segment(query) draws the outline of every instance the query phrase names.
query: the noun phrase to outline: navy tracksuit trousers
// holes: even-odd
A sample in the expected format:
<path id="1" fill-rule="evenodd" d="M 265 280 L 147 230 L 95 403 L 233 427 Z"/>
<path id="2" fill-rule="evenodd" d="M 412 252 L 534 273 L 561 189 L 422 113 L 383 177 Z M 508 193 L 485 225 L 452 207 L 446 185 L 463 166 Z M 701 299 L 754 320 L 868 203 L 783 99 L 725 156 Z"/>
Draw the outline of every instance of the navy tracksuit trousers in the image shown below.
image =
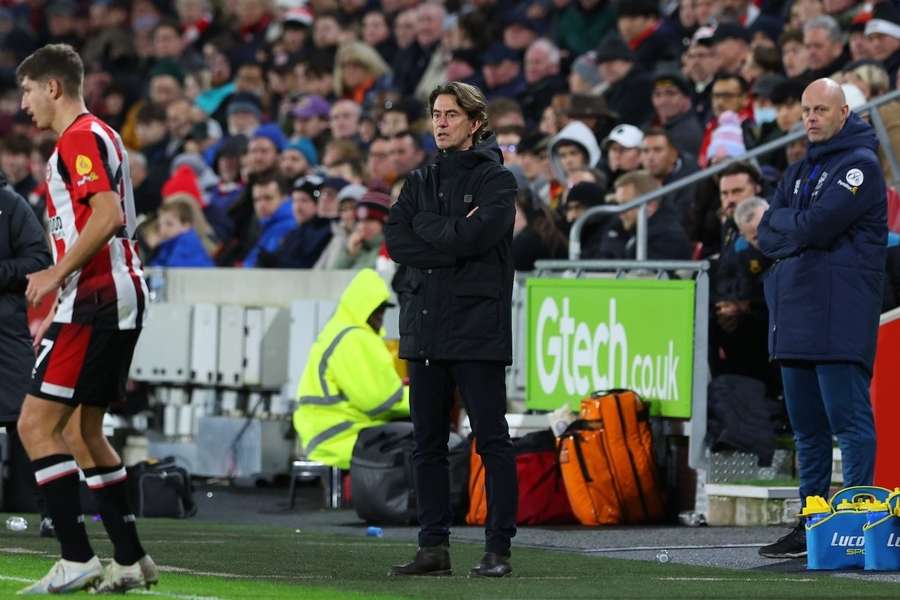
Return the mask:
<path id="1" fill-rule="evenodd" d="M 801 499 L 804 504 L 807 496 L 817 495 L 828 499 L 832 473 L 832 434 L 836 437 L 842 453 L 844 486 L 871 485 L 874 471 L 876 443 L 873 415 L 869 393 L 870 373 L 858 363 L 819 363 L 800 361 L 787 361 L 781 365 L 787 410 L 794 433 L 799 465 Z"/>

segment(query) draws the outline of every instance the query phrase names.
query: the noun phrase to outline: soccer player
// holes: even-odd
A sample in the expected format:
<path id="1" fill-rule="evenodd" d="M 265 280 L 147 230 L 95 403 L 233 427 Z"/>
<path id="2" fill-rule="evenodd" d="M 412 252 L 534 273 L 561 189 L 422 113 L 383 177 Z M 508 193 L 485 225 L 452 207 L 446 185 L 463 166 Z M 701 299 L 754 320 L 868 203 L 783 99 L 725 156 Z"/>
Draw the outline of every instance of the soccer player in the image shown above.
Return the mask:
<path id="1" fill-rule="evenodd" d="M 83 98 L 84 64 L 70 45 L 54 44 L 42 47 L 26 58 L 17 69 L 17 79 L 23 91 L 21 106 L 39 128 L 50 128 L 60 136 L 48 164 L 48 215 L 54 266 L 29 275 L 25 298 L 35 306 L 47 295 L 58 293 L 56 305 L 37 336 L 37 354 L 30 391 L 24 402 L 17 427 L 56 528 L 62 556 L 43 579 L 22 590 L 22 594 L 62 593 L 93 587 L 98 591 L 125 591 L 157 582 L 159 570 L 142 548 L 128 500 L 126 474 L 121 459 L 102 434 L 102 420 L 109 404 L 122 398 L 132 355 L 141 328 L 147 292 L 134 240 L 135 210 L 127 156 L 120 135 L 87 111 Z M 114 546 L 114 558 L 105 570 L 89 544 L 79 500 L 79 466 L 98 500 L 103 523 Z"/>

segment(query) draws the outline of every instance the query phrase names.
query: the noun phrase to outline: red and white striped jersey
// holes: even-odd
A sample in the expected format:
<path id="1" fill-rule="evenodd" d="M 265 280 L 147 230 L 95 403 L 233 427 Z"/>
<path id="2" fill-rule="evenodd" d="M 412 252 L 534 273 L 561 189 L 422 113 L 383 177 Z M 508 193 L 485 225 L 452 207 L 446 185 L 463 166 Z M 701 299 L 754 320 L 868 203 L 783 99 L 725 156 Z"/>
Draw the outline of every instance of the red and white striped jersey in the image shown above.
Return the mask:
<path id="1" fill-rule="evenodd" d="M 47 172 L 48 194 L 47 207 L 54 259 L 57 264 L 76 242 L 92 213 L 89 199 L 97 193 L 111 191 L 120 195 L 126 225 L 78 271 L 74 272 L 63 282 L 54 322 L 91 324 L 97 328 L 128 330 L 141 327 L 147 293 L 136 245 L 132 239 L 136 225 L 133 193 L 127 156 L 121 138 L 112 128 L 89 112 L 79 116 L 59 137 L 55 151 L 49 160 Z"/>

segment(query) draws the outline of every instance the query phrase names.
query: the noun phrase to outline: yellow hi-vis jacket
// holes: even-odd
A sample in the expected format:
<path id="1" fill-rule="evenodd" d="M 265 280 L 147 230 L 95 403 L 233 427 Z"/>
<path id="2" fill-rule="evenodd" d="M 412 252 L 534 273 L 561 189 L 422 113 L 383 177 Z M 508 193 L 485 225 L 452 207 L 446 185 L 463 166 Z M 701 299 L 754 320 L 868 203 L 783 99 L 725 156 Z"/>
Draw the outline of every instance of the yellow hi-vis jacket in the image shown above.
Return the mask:
<path id="1" fill-rule="evenodd" d="M 409 394 L 395 370 L 392 357 L 383 340 L 383 332 L 375 332 L 366 322 L 373 311 L 390 297 L 386 284 L 373 269 L 363 269 L 356 275 L 342 295 L 336 311 L 317 338 L 311 349 L 298 389 L 299 405 L 292 418 L 307 459 L 345 469 L 349 469 L 352 452 L 359 430 L 409 415 Z"/>

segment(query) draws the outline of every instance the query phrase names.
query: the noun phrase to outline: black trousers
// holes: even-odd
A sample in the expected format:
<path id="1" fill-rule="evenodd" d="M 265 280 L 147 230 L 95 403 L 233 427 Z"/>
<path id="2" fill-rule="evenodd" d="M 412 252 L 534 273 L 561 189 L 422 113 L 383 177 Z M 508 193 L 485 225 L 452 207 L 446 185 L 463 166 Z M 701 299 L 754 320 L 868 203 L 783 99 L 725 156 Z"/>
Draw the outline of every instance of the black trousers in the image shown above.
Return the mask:
<path id="1" fill-rule="evenodd" d="M 431 361 L 429 366 L 422 362 L 409 362 L 411 393 L 411 415 L 414 426 L 415 448 L 413 455 L 420 528 L 418 541 L 420 548 L 448 544 L 452 515 L 449 491 L 448 444 L 453 385 L 458 385 L 476 440 L 476 449 L 485 464 L 487 510 L 485 551 L 509 555 L 511 539 L 516 534 L 516 515 L 518 503 L 515 457 L 505 417 L 506 409 L 505 364 L 484 361 L 452 362 Z"/>

